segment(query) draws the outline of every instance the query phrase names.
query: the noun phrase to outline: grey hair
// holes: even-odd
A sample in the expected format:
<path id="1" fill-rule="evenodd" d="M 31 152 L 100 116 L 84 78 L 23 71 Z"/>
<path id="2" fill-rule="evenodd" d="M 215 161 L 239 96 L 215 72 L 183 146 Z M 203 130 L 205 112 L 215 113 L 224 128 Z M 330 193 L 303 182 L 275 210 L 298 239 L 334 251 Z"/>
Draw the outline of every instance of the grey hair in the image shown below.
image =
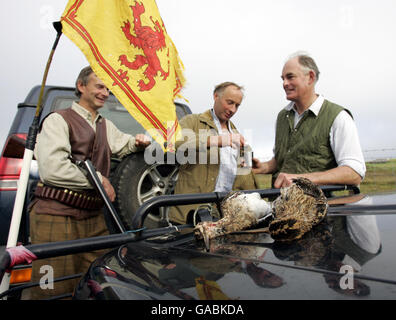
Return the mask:
<path id="1" fill-rule="evenodd" d="M 319 76 L 320 72 L 313 58 L 307 53 L 303 51 L 299 51 L 289 56 L 287 60 L 288 61 L 294 58 L 298 58 L 298 61 L 304 71 L 307 73 L 312 70 L 315 74 L 315 78 L 316 76 L 315 82 L 319 81 Z"/>
<path id="2" fill-rule="evenodd" d="M 82 85 L 86 86 L 88 82 L 88 78 L 93 71 L 91 67 L 89 65 L 81 70 L 77 78 L 75 85 L 75 95 L 79 98 L 81 97 L 81 93 L 78 88 L 78 84 L 80 81 Z"/>
<path id="3" fill-rule="evenodd" d="M 219 84 L 215 86 L 213 93 L 214 94 L 216 94 L 221 95 L 227 87 L 232 86 L 236 87 L 239 90 L 243 93 L 244 87 L 237 84 L 233 82 L 231 82 L 227 81 L 229 82 L 224 82 Z"/>

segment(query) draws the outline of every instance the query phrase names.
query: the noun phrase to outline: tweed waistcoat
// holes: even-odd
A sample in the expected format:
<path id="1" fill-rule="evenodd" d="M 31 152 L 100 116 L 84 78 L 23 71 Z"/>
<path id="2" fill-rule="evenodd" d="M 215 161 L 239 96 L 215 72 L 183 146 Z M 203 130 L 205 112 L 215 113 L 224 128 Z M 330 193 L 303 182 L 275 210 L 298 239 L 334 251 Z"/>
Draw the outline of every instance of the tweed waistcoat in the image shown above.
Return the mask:
<path id="1" fill-rule="evenodd" d="M 70 108 L 56 111 L 62 116 L 68 125 L 69 129 L 69 138 L 71 146 L 71 154 L 74 159 L 83 161 L 89 159 L 97 170 L 104 176 L 108 178 L 110 171 L 110 165 L 111 151 L 107 141 L 106 122 L 103 118 L 99 119 L 96 123 L 96 133 L 91 127 L 84 118 L 83 118 L 76 112 Z"/>
<path id="2" fill-rule="evenodd" d="M 71 157 L 77 160 L 85 160 L 89 159 L 95 167 L 103 176 L 108 177 L 110 170 L 110 161 L 111 151 L 107 139 L 106 123 L 104 119 L 99 119 L 96 123 L 96 133 L 83 117 L 70 108 L 68 109 L 54 111 L 61 115 L 68 125 L 69 131 L 69 139 L 71 147 Z M 78 220 L 89 218 L 102 213 L 101 209 L 90 210 L 73 207 L 53 199 L 46 199 L 35 197 L 29 206 L 29 212 L 34 207 L 35 213 L 40 214 L 68 216 Z"/>

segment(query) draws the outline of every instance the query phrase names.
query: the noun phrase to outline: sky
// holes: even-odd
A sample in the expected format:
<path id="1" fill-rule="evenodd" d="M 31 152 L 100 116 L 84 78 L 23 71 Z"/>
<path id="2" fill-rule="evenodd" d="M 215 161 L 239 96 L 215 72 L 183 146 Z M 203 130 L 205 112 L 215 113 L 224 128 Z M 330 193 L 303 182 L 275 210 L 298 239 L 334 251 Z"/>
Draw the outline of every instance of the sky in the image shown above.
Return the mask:
<path id="1" fill-rule="evenodd" d="M 261 159 L 271 158 L 275 132 L 275 122 L 278 112 L 288 104 L 282 87 L 281 70 L 288 56 L 297 51 L 306 51 L 315 59 L 321 74 L 315 90 L 327 99 L 348 108 L 352 112 L 359 132 L 360 140 L 366 159 L 380 157 L 389 152 L 396 156 L 395 104 L 394 73 L 396 69 L 396 0 L 335 0 L 331 1 L 315 0 L 202 0 L 198 1 L 176 0 L 156 0 L 161 16 L 185 66 L 186 86 L 182 92 L 194 113 L 200 113 L 213 106 L 213 89 L 215 85 L 224 81 L 233 81 L 245 87 L 245 97 L 237 113 L 232 120 L 253 148 L 255 156 Z M 0 84 L 2 91 L 2 111 L 0 119 L 0 142 L 2 146 L 15 115 L 18 102 L 22 102 L 32 87 L 41 83 L 45 66 L 56 35 L 51 22 L 59 20 L 67 4 L 67 0 L 16 0 L 4 2 L 0 14 L 0 39 L 1 43 Z M 47 79 L 47 85 L 73 86 L 80 69 L 88 64 L 83 54 L 66 36 L 62 36 L 55 53 Z"/>

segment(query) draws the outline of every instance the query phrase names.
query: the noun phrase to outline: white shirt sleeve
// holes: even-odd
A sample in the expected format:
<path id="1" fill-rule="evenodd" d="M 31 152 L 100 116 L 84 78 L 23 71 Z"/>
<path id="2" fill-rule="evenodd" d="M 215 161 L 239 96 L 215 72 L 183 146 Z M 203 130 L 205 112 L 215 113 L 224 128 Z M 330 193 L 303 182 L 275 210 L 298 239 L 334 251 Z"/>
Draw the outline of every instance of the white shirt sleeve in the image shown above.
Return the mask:
<path id="1" fill-rule="evenodd" d="M 129 134 L 124 133 L 117 128 L 112 121 L 106 119 L 106 123 L 107 135 L 108 143 L 112 154 L 120 158 L 122 158 L 126 155 L 132 152 L 136 152 L 145 149 L 140 147 L 138 149 L 135 145 L 135 137 Z"/>
<path id="2" fill-rule="evenodd" d="M 330 144 L 336 159 L 338 166 L 348 166 L 358 173 L 363 179 L 365 175 L 366 169 L 365 163 L 355 122 L 347 111 L 341 111 L 334 121 L 330 131 Z"/>

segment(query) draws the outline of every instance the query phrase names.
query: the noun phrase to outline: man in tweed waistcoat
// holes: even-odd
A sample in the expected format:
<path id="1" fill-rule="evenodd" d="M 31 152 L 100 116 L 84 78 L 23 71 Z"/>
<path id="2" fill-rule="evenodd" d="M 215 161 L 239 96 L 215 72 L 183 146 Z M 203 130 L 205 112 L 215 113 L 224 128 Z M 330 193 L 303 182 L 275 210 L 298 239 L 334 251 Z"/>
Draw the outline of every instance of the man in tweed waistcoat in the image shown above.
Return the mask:
<path id="1" fill-rule="evenodd" d="M 103 204 L 86 177 L 80 169 L 74 164 L 73 159 L 80 160 L 90 159 L 94 165 L 110 200 L 114 201 L 116 194 L 108 179 L 110 168 L 110 156 L 114 155 L 121 158 L 129 153 L 143 150 L 150 142 L 147 136 L 141 134 L 134 137 L 118 130 L 112 122 L 102 117 L 97 111 L 103 106 L 109 95 L 109 91 L 104 84 L 95 74 L 89 66 L 81 70 L 76 82 L 76 94 L 79 98 L 79 102 L 73 102 L 71 108 L 56 111 L 48 115 L 43 122 L 41 130 L 38 136 L 34 153 L 37 160 L 40 177 L 40 181 L 35 193 L 35 197 L 30 207 L 30 228 L 31 242 L 34 244 L 78 239 L 104 235 L 108 233 L 102 210 Z M 91 252 L 86 253 L 53 258 L 46 260 L 38 260 L 33 263 L 32 281 L 38 281 L 46 274 L 40 273 L 40 267 L 45 266 L 44 270 L 52 269 L 54 278 L 84 272 L 99 253 Z M 31 299 L 50 297 L 72 292 L 78 280 L 73 280 L 54 283 L 53 288 L 49 284 L 45 289 L 39 288 L 33 289 Z"/>

